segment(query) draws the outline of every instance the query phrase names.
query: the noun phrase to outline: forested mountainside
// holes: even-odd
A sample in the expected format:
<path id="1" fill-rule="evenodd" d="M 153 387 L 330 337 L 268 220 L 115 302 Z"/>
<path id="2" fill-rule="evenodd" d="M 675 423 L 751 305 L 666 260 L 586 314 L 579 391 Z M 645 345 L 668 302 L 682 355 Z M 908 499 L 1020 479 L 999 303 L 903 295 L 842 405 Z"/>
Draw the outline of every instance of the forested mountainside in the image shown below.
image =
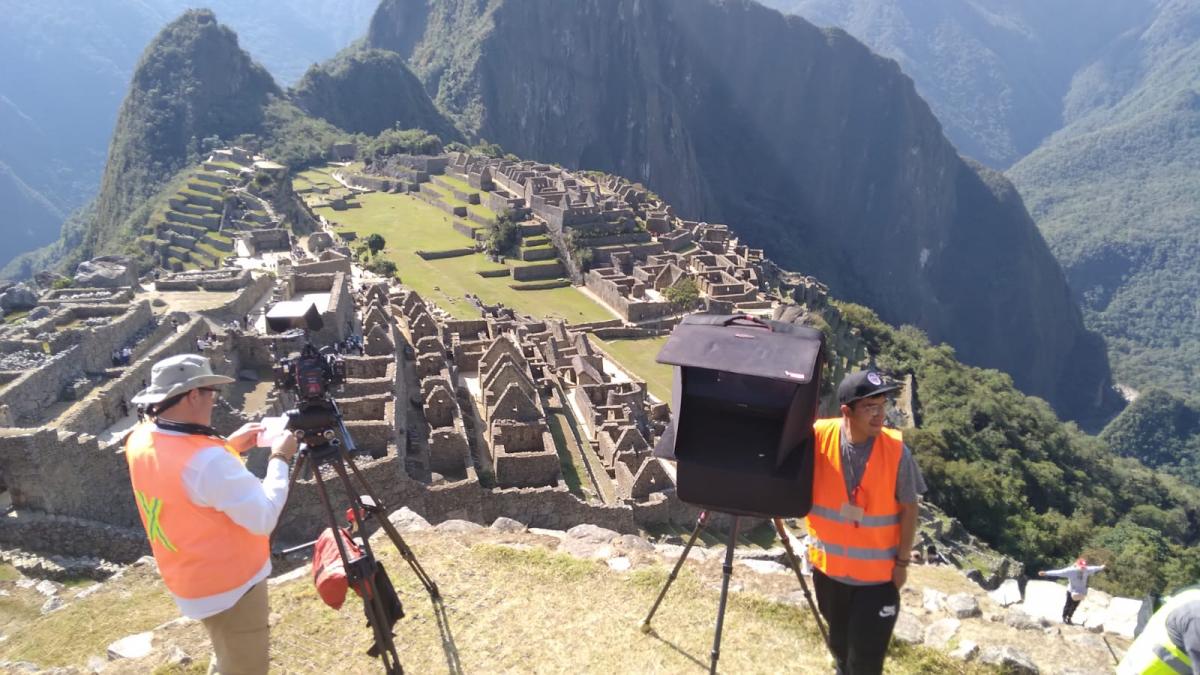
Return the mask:
<path id="1" fill-rule="evenodd" d="M 81 246 L 85 256 L 105 251 L 110 243 L 130 238 L 126 220 L 156 192 L 163 180 L 199 158 L 201 140 L 209 137 L 230 138 L 262 129 L 263 111 L 269 97 L 281 93 L 269 74 L 239 47 L 236 34 L 218 23 L 210 10 L 190 10 L 164 28 L 147 47 L 135 71 L 130 91 L 121 107 L 97 201 L 94 219 L 85 232 Z"/>
<path id="2" fill-rule="evenodd" d="M 1200 316 L 1195 303 L 1200 294 L 1200 271 L 1194 263 L 1200 253 L 1200 206 L 1194 196 L 1200 184 L 1197 103 L 1200 93 L 1200 8 L 1186 0 L 1135 0 L 1098 4 L 1081 0 L 984 0 L 968 3 L 909 3 L 898 0 L 762 0 L 767 4 L 822 24 L 843 28 L 879 53 L 896 59 L 934 110 L 961 152 L 1008 171 L 1061 265 L 1084 312 L 1085 325 L 1105 336 L 1116 380 L 1137 389 L 1162 386 L 1189 397 L 1200 382 Z"/>
<path id="3" fill-rule="evenodd" d="M 1079 298 L 1088 324 L 1105 336 L 1118 380 L 1135 388 L 1165 387 L 1195 400 L 1200 378 L 1200 253 L 1200 69 L 1200 7 L 1193 2 L 1167 1 L 1149 24 L 1124 36 L 1101 59 L 1077 76 L 1080 97 L 1090 92 L 1089 109 L 1010 170 Z"/>
<path id="4" fill-rule="evenodd" d="M 1045 397 L 1066 417 L 1094 422 L 1116 409 L 1101 341 L 1086 332 L 1063 277 L 1015 191 L 1002 176 L 964 162 L 943 135 L 939 124 L 901 70 L 840 31 L 824 31 L 797 17 L 787 17 L 749 1 L 583 0 L 568 7 L 548 1 L 385 0 L 372 20 L 366 45 L 403 54 L 438 106 L 468 136 L 486 138 L 519 155 L 615 172 L 643 182 L 672 202 L 686 217 L 739 223 L 742 236 L 787 267 L 818 275 L 843 297 L 877 308 L 888 322 L 919 324 L 936 340 L 952 343 L 964 361 L 1004 369 L 1026 391 Z"/>
<path id="5" fill-rule="evenodd" d="M 1005 169 L 1038 147 L 1078 110 L 1062 102 L 1069 92 L 1078 97 L 1072 78 L 1120 35 L 1152 15 L 1157 0 L 1127 0 L 1101 3 L 1082 0 L 983 0 L 975 2 L 908 2 L 904 0 L 760 0 L 765 5 L 803 17 L 818 25 L 842 28 L 880 54 L 896 60 L 945 127 L 946 135 L 962 153 L 997 169 Z"/>
<path id="6" fill-rule="evenodd" d="M 0 268 L 18 255 L 55 241 L 66 216 L 95 198 L 118 112 L 141 52 L 159 30 L 192 4 L 183 0 L 107 0 L 103 2 L 50 0 L 35 2 L 5 2 L 0 13 L 0 60 L 13 67 L 0 68 L 0 196 L 10 207 L 0 223 L 0 235 L 10 245 L 0 252 Z M 378 0 L 281 0 L 269 3 L 211 0 L 202 5 L 214 9 L 225 23 L 239 32 L 244 47 L 282 83 L 296 82 L 311 64 L 330 57 L 363 32 Z"/>
<path id="7" fill-rule="evenodd" d="M 460 135 L 453 125 L 440 114 L 425 92 L 420 81 L 408 70 L 403 58 L 394 52 L 374 49 L 350 49 L 326 63 L 313 65 L 292 91 L 292 100 L 307 112 L 323 119 L 348 132 L 375 135 L 389 128 L 421 128 L 437 135 L 445 142 L 460 140 Z"/>

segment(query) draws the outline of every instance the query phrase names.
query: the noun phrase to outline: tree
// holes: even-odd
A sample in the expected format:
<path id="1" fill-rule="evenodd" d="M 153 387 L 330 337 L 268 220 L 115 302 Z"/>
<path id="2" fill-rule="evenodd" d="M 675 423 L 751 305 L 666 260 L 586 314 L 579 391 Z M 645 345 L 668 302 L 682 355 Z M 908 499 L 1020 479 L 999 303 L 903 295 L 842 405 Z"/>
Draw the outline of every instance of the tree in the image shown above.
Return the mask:
<path id="1" fill-rule="evenodd" d="M 699 305 L 700 299 L 699 289 L 694 279 L 690 277 L 684 277 L 664 291 L 664 295 L 676 312 L 685 312 L 695 308 Z"/>
<path id="2" fill-rule="evenodd" d="M 366 239 L 366 244 L 372 255 L 378 254 L 385 247 L 386 242 L 383 236 L 377 233 L 373 233 Z"/>

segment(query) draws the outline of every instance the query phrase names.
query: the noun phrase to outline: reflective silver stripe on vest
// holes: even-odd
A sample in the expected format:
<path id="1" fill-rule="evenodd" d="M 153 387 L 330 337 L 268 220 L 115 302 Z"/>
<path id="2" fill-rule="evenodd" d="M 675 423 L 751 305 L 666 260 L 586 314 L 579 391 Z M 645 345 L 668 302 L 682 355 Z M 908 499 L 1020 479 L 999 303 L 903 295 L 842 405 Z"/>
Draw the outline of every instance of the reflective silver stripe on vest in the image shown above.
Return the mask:
<path id="1" fill-rule="evenodd" d="M 884 527 L 898 525 L 900 522 L 900 513 L 891 515 L 875 516 L 865 516 L 856 523 L 861 527 Z M 820 505 L 813 505 L 809 513 L 823 518 L 840 523 L 853 524 L 857 521 L 842 516 L 840 512 Z"/>
<path id="2" fill-rule="evenodd" d="M 1181 675 L 1190 675 L 1192 671 L 1190 665 L 1171 652 L 1165 646 L 1158 644 L 1154 644 L 1151 648 L 1155 656 L 1165 664 L 1177 673 Z"/>
<path id="3" fill-rule="evenodd" d="M 814 538 L 813 547 L 828 554 L 860 560 L 894 560 L 898 552 L 898 546 L 885 549 L 879 549 L 860 547 L 844 547 L 840 545 L 826 542 Z"/>

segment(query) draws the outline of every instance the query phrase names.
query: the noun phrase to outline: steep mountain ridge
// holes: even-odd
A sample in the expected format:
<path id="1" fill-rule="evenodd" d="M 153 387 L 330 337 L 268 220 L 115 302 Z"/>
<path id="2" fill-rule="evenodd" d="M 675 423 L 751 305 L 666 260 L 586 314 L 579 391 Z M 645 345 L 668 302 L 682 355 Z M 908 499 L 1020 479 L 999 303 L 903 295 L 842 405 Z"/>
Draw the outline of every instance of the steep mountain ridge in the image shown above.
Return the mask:
<path id="1" fill-rule="evenodd" d="M 240 49 L 236 34 L 218 23 L 210 10 L 190 10 L 164 28 L 147 47 L 134 74 L 129 92 L 121 107 L 97 201 L 95 218 L 84 235 L 81 254 L 86 257 L 125 243 L 131 228 L 125 222 L 168 178 L 197 157 L 199 140 L 211 136 L 227 138 L 260 130 L 268 98 L 282 94 L 269 74 Z"/>
<path id="2" fill-rule="evenodd" d="M 893 61 L 879 57 L 839 30 L 822 30 L 797 17 L 786 17 L 748 1 L 580 0 L 568 10 L 545 0 L 385 0 L 372 20 L 366 44 L 404 55 L 437 105 L 469 135 L 493 141 L 520 155 L 621 174 L 646 183 L 689 217 L 735 223 L 745 239 L 785 266 L 818 276 L 842 296 L 878 309 L 887 322 L 915 324 L 956 348 L 964 361 L 1006 370 L 1025 391 L 1048 398 L 1065 417 L 1087 420 L 1102 417 L 1115 407 L 1101 343 L 1085 331 L 1063 277 L 1014 190 L 1003 177 L 966 164 L 942 134 L 941 127 Z"/>

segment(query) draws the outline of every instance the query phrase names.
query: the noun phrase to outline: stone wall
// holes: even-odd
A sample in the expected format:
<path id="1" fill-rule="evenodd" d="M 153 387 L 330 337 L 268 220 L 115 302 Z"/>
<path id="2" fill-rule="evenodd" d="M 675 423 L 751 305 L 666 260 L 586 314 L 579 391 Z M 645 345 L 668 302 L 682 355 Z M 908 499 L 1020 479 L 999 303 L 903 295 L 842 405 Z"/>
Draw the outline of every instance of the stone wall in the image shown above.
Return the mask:
<path id="1" fill-rule="evenodd" d="M 565 274 L 565 269 L 561 262 L 550 264 L 541 264 L 522 266 L 515 266 L 511 268 L 513 279 L 517 281 L 532 281 L 552 279 L 560 277 Z"/>
<path id="2" fill-rule="evenodd" d="M 93 436 L 43 428 L 23 433 L 6 430 L 0 431 L 0 473 L 8 486 L 14 508 L 19 512 L 26 509 L 102 522 L 123 527 L 141 527 L 131 488 L 123 452 L 115 453 L 110 448 L 101 448 Z"/>
<path id="3" fill-rule="evenodd" d="M 154 345 L 154 351 L 131 363 L 118 378 L 106 382 L 92 390 L 87 396 L 58 417 L 57 426 L 63 430 L 84 433 L 94 433 L 115 423 L 123 417 L 120 410 L 122 401 L 129 401 L 142 387 L 142 383 L 149 380 L 152 366 L 161 359 L 180 354 L 196 352 L 196 340 L 210 331 L 207 323 L 201 320 L 194 320 L 185 326 L 182 331 L 166 334 L 160 342 Z M 229 352 L 223 348 L 218 352 L 210 352 L 203 355 L 209 356 L 215 372 L 228 375 L 236 374 L 237 366 L 223 357 Z M 165 322 L 166 329 L 170 332 L 170 324 Z"/>
<path id="4" fill-rule="evenodd" d="M 199 311 L 203 315 L 212 317 L 231 316 L 239 319 L 243 317 L 262 299 L 265 294 L 269 293 L 274 285 L 274 278 L 267 274 L 256 279 L 249 285 L 244 288 L 231 300 L 215 308 Z"/>
<path id="5" fill-rule="evenodd" d="M 9 515 L 0 526 L 0 546 L 6 548 L 35 546 L 37 550 L 67 556 L 87 558 L 96 558 L 120 564 L 129 564 L 146 555 L 150 555 L 151 551 L 144 529 L 140 524 L 135 527 L 119 527 L 94 521 L 27 511 Z"/>
<path id="6" fill-rule="evenodd" d="M 141 301 L 108 324 L 88 329 L 88 339 L 56 355 L 56 359 L 18 377 L 0 391 L 0 406 L 7 405 L 15 419 L 40 420 L 59 398 L 63 386 L 69 381 L 86 373 L 100 373 L 111 367 L 112 352 L 127 343 L 131 337 L 150 322 L 152 315 L 149 301 Z"/>

